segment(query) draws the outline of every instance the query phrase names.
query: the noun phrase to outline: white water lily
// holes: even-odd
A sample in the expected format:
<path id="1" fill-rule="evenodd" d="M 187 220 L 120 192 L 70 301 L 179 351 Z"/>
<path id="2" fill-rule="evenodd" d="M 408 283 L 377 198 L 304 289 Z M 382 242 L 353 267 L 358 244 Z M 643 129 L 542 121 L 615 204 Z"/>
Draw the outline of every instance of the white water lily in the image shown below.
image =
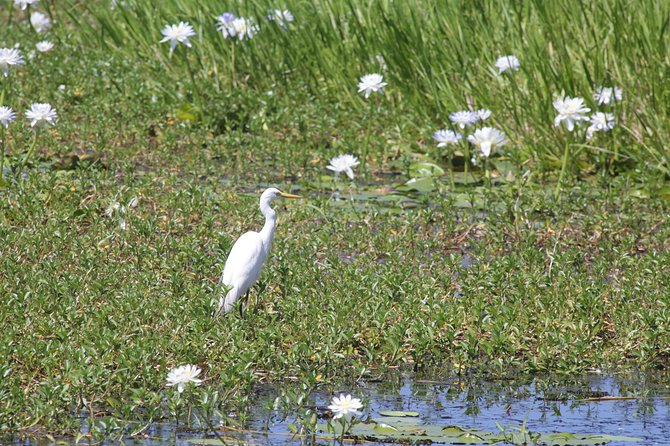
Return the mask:
<path id="1" fill-rule="evenodd" d="M 217 28 L 222 34 L 224 38 L 233 38 L 237 36 L 238 40 L 250 39 L 259 31 L 259 27 L 254 23 L 253 19 L 249 18 L 235 17 L 231 12 L 227 12 L 217 17 L 218 24 Z"/>
<path id="2" fill-rule="evenodd" d="M 352 416 L 359 416 L 363 414 L 358 410 L 363 408 L 363 406 L 360 399 L 354 398 L 350 395 L 339 394 L 341 395 L 339 397 L 335 396 L 328 407 L 333 413 L 333 419 L 337 419 L 344 417 L 348 419 Z"/>
<path id="3" fill-rule="evenodd" d="M 597 101 L 599 105 L 608 105 L 614 101 L 619 102 L 622 100 L 622 90 L 618 87 L 606 87 L 600 86 L 596 88 L 593 96 L 595 101 Z"/>
<path id="4" fill-rule="evenodd" d="M 217 17 L 217 30 L 223 33 L 223 38 L 234 37 L 236 32 L 233 27 L 233 23 L 236 18 L 234 14 L 230 12 L 225 12 Z"/>
<path id="5" fill-rule="evenodd" d="M 503 56 L 497 59 L 495 65 L 498 69 L 500 74 L 505 71 L 509 70 L 518 71 L 520 66 L 519 59 L 515 56 L 509 55 L 507 56 Z"/>
<path id="6" fill-rule="evenodd" d="M 173 25 L 166 25 L 164 29 L 161 32 L 164 37 L 159 43 L 170 42 L 170 51 L 172 52 L 176 47 L 177 43 L 181 43 L 188 47 L 192 46 L 188 38 L 196 35 L 196 34 L 192 26 L 186 22 L 180 22 L 179 24 Z"/>
<path id="7" fill-rule="evenodd" d="M 31 127 L 35 127 L 37 125 L 44 125 L 48 124 L 55 125 L 55 119 L 57 119 L 57 115 L 56 110 L 52 108 L 50 104 L 46 103 L 33 103 L 30 110 L 25 111 L 25 117 L 31 121 Z"/>
<path id="8" fill-rule="evenodd" d="M 136 207 L 139 202 L 138 198 L 134 195 L 129 201 L 127 205 L 122 205 L 117 201 L 112 201 L 109 206 L 105 211 L 105 215 L 111 218 L 118 218 L 120 228 L 125 231 L 127 228 L 126 219 L 125 217 L 129 209 Z"/>
<path id="9" fill-rule="evenodd" d="M 39 33 L 46 32 L 51 26 L 51 21 L 48 16 L 40 12 L 35 11 L 31 14 L 30 18 L 30 22 L 35 31 Z"/>
<path id="10" fill-rule="evenodd" d="M 346 173 L 349 178 L 353 180 L 354 176 L 353 167 L 359 166 L 359 162 L 355 156 L 348 154 L 342 154 L 344 155 L 339 155 L 331 159 L 329 164 L 326 168 L 330 170 L 335 172 L 336 177 L 342 172 Z"/>
<path id="11" fill-rule="evenodd" d="M 287 29 L 287 24 L 294 21 L 294 17 L 292 13 L 288 10 L 273 9 L 268 11 L 269 13 L 267 17 L 269 21 L 276 21 L 282 28 Z"/>
<path id="12" fill-rule="evenodd" d="M 54 47 L 54 43 L 50 41 L 46 40 L 44 41 L 38 42 L 36 45 L 36 49 L 41 52 L 47 52 L 53 49 Z"/>
<path id="13" fill-rule="evenodd" d="M 0 67 L 5 77 L 9 76 L 10 67 L 16 67 L 23 64 L 24 62 L 23 58 L 19 49 L 13 48 L 0 48 Z"/>
<path id="14" fill-rule="evenodd" d="M 610 130 L 616 126 L 614 115 L 610 113 L 596 112 L 590 118 L 591 125 L 588 128 L 586 134 L 587 139 L 593 138 L 593 134 L 597 131 L 603 131 L 605 132 Z"/>
<path id="15" fill-rule="evenodd" d="M 476 111 L 475 112 L 479 121 L 482 121 L 488 119 L 491 115 L 491 110 L 485 109 L 480 109 Z"/>
<path id="16" fill-rule="evenodd" d="M 505 133 L 494 128 L 488 127 L 484 127 L 476 130 L 474 134 L 468 136 L 468 141 L 479 148 L 483 157 L 489 157 L 493 148 L 496 148 L 506 144 L 507 142 Z"/>
<path id="17" fill-rule="evenodd" d="M 459 142 L 464 137 L 460 133 L 450 130 L 438 130 L 433 134 L 433 138 L 438 142 L 437 147 L 441 147 L 445 146 L 449 144 L 454 144 Z"/>
<path id="18" fill-rule="evenodd" d="M 554 121 L 554 126 L 559 126 L 563 122 L 568 131 L 572 132 L 574 128 L 575 123 L 581 121 L 587 121 L 590 119 L 585 114 L 591 111 L 585 106 L 583 98 L 559 97 L 553 103 L 554 108 L 557 110 L 558 114 Z"/>
<path id="19" fill-rule="evenodd" d="M 8 128 L 9 124 L 15 120 L 16 115 L 14 111 L 9 107 L 5 106 L 0 106 L 0 123 L 6 127 L 4 128 Z"/>
<path id="20" fill-rule="evenodd" d="M 201 373 L 201 369 L 194 365 L 189 364 L 174 368 L 167 374 L 167 386 L 177 386 L 178 393 L 182 393 L 188 383 L 193 383 L 198 386 L 203 380 L 195 378 Z"/>
<path id="21" fill-rule="evenodd" d="M 372 57 L 370 61 L 372 64 L 376 64 L 381 70 L 382 71 L 386 71 L 388 68 L 386 61 L 383 55 L 382 54 L 378 54 L 373 57 Z"/>
<path id="22" fill-rule="evenodd" d="M 477 112 L 467 111 L 459 111 L 450 114 L 449 118 L 453 123 L 458 125 L 463 130 L 466 126 L 470 126 L 476 123 L 479 119 Z"/>
<path id="23" fill-rule="evenodd" d="M 39 0 L 14 0 L 15 7 L 16 6 L 21 8 L 19 9 L 26 10 L 29 5 L 33 5 L 37 4 Z"/>
<path id="24" fill-rule="evenodd" d="M 383 81 L 383 76 L 377 73 L 372 73 L 361 77 L 358 86 L 358 93 L 364 92 L 365 98 L 368 98 L 372 92 L 378 92 L 383 93 L 383 88 L 388 84 Z"/>

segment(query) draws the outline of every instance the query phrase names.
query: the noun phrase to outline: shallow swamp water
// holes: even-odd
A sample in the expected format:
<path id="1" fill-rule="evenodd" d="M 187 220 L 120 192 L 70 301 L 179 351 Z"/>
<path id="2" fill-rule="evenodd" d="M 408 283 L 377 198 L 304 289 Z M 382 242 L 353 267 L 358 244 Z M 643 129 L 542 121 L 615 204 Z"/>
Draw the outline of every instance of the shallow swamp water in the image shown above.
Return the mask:
<path id="1" fill-rule="evenodd" d="M 419 425 L 456 426 L 500 435 L 500 427 L 516 433 L 524 425 L 529 434 L 567 432 L 574 434 L 595 434 L 638 438 L 639 442 L 615 441 L 605 443 L 614 446 L 631 444 L 670 445 L 670 374 L 645 374 L 609 375 L 597 373 L 570 380 L 533 377 L 522 377 L 511 379 L 464 378 L 455 376 L 448 379 L 437 379 L 399 372 L 379 379 L 362 380 L 350 385 L 334 386 L 313 392 L 303 406 L 312 408 L 319 416 L 319 423 L 327 422 L 327 407 L 333 395 L 348 394 L 362 399 L 364 406 L 363 420 L 379 419 L 382 411 L 417 412 L 412 423 Z M 314 440 L 291 433 L 292 426 L 300 424 L 294 408 L 282 407 L 282 393 L 286 386 L 265 384 L 255 387 L 250 410 L 242 429 L 218 430 L 226 444 L 266 445 L 339 443 L 326 433 L 320 434 Z M 220 444 L 206 427 L 178 425 L 170 422 L 153 424 L 134 437 L 129 436 L 117 439 L 128 445 L 173 445 Z M 12 440 L 14 445 L 31 445 L 54 444 L 50 441 L 24 437 Z M 59 438 L 59 444 L 75 444 L 75 439 Z M 488 444 L 470 441 L 446 444 Z M 371 444 L 385 444 L 385 441 L 364 441 Z M 559 444 L 600 444 L 604 443 L 568 443 Z M 495 444 L 514 444 L 502 441 Z M 211 420 L 213 426 L 220 420 Z"/>

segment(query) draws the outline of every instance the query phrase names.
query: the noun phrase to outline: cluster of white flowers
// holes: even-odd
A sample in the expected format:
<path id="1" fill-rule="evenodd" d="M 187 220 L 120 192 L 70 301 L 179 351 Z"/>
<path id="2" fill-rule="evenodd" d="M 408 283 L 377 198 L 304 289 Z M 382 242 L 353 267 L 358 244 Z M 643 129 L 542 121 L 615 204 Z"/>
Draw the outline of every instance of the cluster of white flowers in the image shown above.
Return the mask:
<path id="1" fill-rule="evenodd" d="M 592 110 L 586 106 L 583 98 L 577 97 L 559 97 L 552 103 L 558 113 L 554 121 L 554 125 L 559 126 L 562 122 L 568 131 L 572 132 L 575 128 L 575 124 L 581 122 L 587 122 L 591 124 L 586 131 L 586 138 L 591 139 L 595 132 L 601 131 L 605 132 L 614 128 L 616 124 L 613 113 L 596 112 L 589 116 L 586 115 Z M 598 86 L 593 95 L 595 101 L 600 105 L 609 105 L 622 100 L 622 90 L 618 87 L 608 87 Z"/>
<path id="2" fill-rule="evenodd" d="M 31 129 L 55 124 L 58 117 L 56 110 L 49 103 L 32 103 L 29 109 L 25 110 L 24 115 L 30 122 Z M 14 48 L 0 48 L 0 68 L 5 78 L 9 78 L 11 71 L 17 69 L 26 63 L 19 44 L 15 44 Z M 3 133 L 1 144 L 0 167 L 0 182 L 4 171 L 4 159 L 7 138 L 4 137 L 4 133 L 16 119 L 17 113 L 9 106 L 0 103 L 0 123 Z M 51 26 L 51 21 L 48 16 L 38 11 L 31 11 L 29 19 L 30 25 L 37 33 L 47 32 Z M 14 5 L 22 10 L 28 10 L 37 4 L 39 0 L 14 0 Z M 36 44 L 37 52 L 48 52 L 54 48 L 54 44 L 47 39 Z M 34 50 L 27 54 L 27 59 L 31 60 L 36 55 Z M 27 153 L 32 153 L 32 147 Z"/>
<path id="3" fill-rule="evenodd" d="M 599 105 L 608 105 L 614 101 L 619 102 L 621 101 L 623 96 L 622 91 L 619 87 L 609 87 L 599 86 L 594 93 L 593 98 L 597 101 Z"/>
<path id="4" fill-rule="evenodd" d="M 29 21 L 32 28 L 38 33 L 42 33 L 46 32 L 51 28 L 52 24 L 50 17 L 42 12 L 36 11 L 32 11 L 30 14 Z M 22 10 L 26 10 L 35 6 L 39 3 L 39 0 L 14 0 L 14 5 Z M 46 52 L 51 50 L 55 45 L 49 41 L 42 41 L 36 45 L 37 50 L 41 52 Z M 34 55 L 34 51 L 28 54 L 28 58 L 32 59 Z M 3 70 L 7 76 L 7 74 L 3 66 Z"/>
<path id="5" fill-rule="evenodd" d="M 56 110 L 52 108 L 50 104 L 38 103 L 33 103 L 29 109 L 25 111 L 25 117 L 31 121 L 31 128 L 43 124 L 48 124 L 55 125 L 55 121 L 57 117 Z M 25 63 L 23 56 L 17 44 L 17 48 L 0 48 L 0 67 L 5 77 L 8 77 L 11 69 L 17 68 Z M 49 19 L 45 15 L 35 11 L 31 16 L 31 22 L 33 26 L 39 32 L 48 29 L 51 23 Z M 4 106 L 0 106 L 0 121 L 7 129 L 11 122 L 15 120 L 16 114 L 10 107 Z M 55 45 L 49 41 L 43 41 L 36 44 L 36 48 L 42 52 L 50 51 Z M 15 0 L 15 5 L 25 9 L 29 6 L 37 3 L 37 0 Z"/>
<path id="6" fill-rule="evenodd" d="M 55 121 L 57 118 L 56 110 L 52 108 L 50 104 L 40 103 L 33 103 L 29 109 L 25 111 L 25 117 L 31 121 L 31 127 L 48 124 L 55 125 Z M 0 122 L 6 129 L 15 120 L 16 116 L 15 112 L 10 107 L 4 106 L 0 106 Z"/>
<path id="7" fill-rule="evenodd" d="M 246 39 L 249 40 L 259 31 L 259 27 L 254 22 L 253 18 L 236 17 L 233 13 L 227 12 L 217 17 L 217 28 L 222 34 L 224 38 L 236 38 L 241 41 Z"/>
<path id="8" fill-rule="evenodd" d="M 477 122 L 485 120 L 489 118 L 491 114 L 491 111 L 487 109 L 482 109 L 474 111 L 461 111 L 455 112 L 450 114 L 449 118 L 453 123 L 457 125 L 463 130 L 466 126 L 471 126 L 477 123 Z"/>
<path id="9" fill-rule="evenodd" d="M 253 18 L 238 17 L 231 12 L 225 12 L 217 17 L 217 29 L 222 35 L 224 39 L 250 40 L 260 31 L 260 27 L 258 26 Z M 182 43 L 187 47 L 191 47 L 189 37 L 194 37 L 196 33 L 192 26 L 187 22 L 182 21 L 177 24 L 171 25 L 167 23 L 161 32 L 164 38 L 159 43 L 169 42 L 171 52 L 174 51 L 178 43 Z M 267 19 L 278 24 L 281 28 L 288 29 L 288 24 L 294 21 L 294 16 L 289 10 L 271 9 L 268 13 Z"/>
<path id="10" fill-rule="evenodd" d="M 493 149 L 505 145 L 507 141 L 505 133 L 492 127 L 483 127 L 475 130 L 474 134 L 468 135 L 467 140 L 478 148 L 482 157 L 489 157 Z M 462 111 L 451 113 L 449 117 L 450 121 L 462 129 L 487 119 L 491 116 L 491 111 L 487 109 L 481 109 L 474 111 Z M 444 129 L 436 131 L 433 135 L 433 139 L 438 143 L 436 147 L 443 147 L 453 144 L 457 144 L 463 139 L 463 135 L 456 131 Z M 477 158 L 473 156 L 472 162 L 475 163 Z"/>

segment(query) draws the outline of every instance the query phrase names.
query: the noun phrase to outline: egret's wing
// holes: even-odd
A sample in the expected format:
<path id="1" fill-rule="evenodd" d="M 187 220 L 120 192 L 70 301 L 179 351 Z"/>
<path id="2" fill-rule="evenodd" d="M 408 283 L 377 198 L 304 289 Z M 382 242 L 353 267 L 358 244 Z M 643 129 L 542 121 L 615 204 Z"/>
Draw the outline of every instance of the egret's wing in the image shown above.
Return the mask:
<path id="1" fill-rule="evenodd" d="M 264 255 L 263 244 L 259 233 L 255 232 L 247 232 L 238 239 L 233 246 L 225 265 L 222 277 L 222 281 L 225 285 L 237 288 L 239 293 L 244 293 L 247 289 L 251 287 L 260 274 L 264 260 Z"/>

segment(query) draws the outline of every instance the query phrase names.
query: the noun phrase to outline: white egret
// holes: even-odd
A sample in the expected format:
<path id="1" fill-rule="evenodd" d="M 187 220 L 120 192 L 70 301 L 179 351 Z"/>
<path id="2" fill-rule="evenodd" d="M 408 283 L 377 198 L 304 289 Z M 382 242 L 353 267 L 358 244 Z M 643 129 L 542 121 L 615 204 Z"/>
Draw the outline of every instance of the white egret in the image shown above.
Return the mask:
<path id="1" fill-rule="evenodd" d="M 238 298 L 246 293 L 247 298 L 250 289 L 260 276 L 263 266 L 270 252 L 276 225 L 276 214 L 270 205 L 273 200 L 281 198 L 303 198 L 297 195 L 287 194 L 275 188 L 268 188 L 260 196 L 260 209 L 265 218 L 265 224 L 260 232 L 249 231 L 242 235 L 234 244 L 227 259 L 220 282 L 228 287 L 228 293 L 219 299 L 217 314 L 231 311 Z"/>

